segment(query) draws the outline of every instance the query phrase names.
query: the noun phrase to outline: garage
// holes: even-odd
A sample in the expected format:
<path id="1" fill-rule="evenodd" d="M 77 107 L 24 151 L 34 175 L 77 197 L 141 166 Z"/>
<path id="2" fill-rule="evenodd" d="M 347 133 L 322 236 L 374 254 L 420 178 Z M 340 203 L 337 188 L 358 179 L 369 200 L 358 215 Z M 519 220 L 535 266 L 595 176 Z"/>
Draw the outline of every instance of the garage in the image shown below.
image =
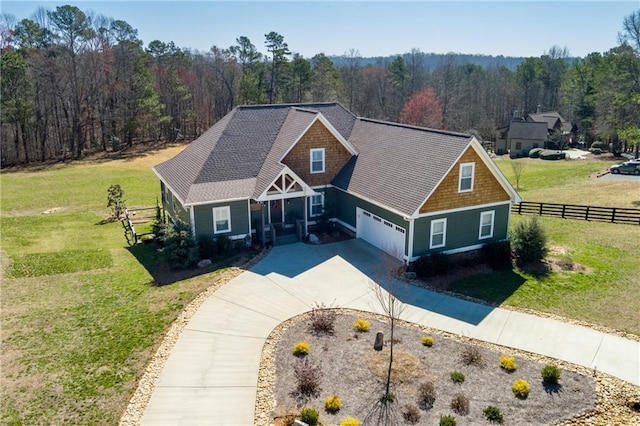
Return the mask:
<path id="1" fill-rule="evenodd" d="M 364 240 L 391 255 L 401 260 L 404 258 L 405 239 L 406 231 L 405 229 L 374 214 L 357 207 L 356 222 L 356 237 Z"/>

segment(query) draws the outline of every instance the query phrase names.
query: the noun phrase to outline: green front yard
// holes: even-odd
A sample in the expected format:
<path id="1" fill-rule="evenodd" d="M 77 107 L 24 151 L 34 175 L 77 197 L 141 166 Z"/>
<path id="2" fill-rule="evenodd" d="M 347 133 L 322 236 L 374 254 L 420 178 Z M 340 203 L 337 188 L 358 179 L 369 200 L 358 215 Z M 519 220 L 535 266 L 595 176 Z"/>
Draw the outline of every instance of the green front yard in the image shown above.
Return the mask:
<path id="1" fill-rule="evenodd" d="M 105 222 L 107 187 L 117 183 L 124 187 L 127 203 L 137 207 L 155 205 L 160 186 L 150 167 L 176 154 L 180 148 L 168 148 L 149 156 L 99 162 L 86 162 L 1 173 L 1 234 L 3 275 L 1 308 L 2 332 L 1 423 L 6 424 L 116 424 L 149 360 L 171 322 L 194 297 L 206 288 L 220 271 L 158 287 L 152 285 L 153 259 L 147 245 L 129 249 L 124 238 L 121 224 Z M 471 278 L 455 284 L 456 290 L 484 299 L 561 315 L 640 335 L 640 316 L 638 244 L 640 227 L 543 218 L 552 245 L 586 268 L 585 272 L 560 272 L 541 278 L 510 272 Z M 615 184 L 589 181 L 588 175 L 607 166 L 603 161 L 543 162 L 528 163 L 521 181 L 523 198 L 533 201 L 587 203 L 637 208 L 640 203 L 640 186 L 634 183 Z M 510 160 L 498 160 L 499 166 L 510 176 Z"/>

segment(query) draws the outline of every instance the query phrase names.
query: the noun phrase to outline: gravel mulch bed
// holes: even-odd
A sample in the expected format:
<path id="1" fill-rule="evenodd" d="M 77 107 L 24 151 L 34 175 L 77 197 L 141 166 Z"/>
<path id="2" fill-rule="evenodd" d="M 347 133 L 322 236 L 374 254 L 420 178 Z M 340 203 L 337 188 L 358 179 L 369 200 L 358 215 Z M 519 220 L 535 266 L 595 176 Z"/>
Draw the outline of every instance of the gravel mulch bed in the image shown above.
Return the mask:
<path id="1" fill-rule="evenodd" d="M 431 407 L 421 406 L 419 424 L 436 425 L 441 415 L 448 414 L 455 417 L 459 425 L 488 424 L 482 410 L 490 404 L 500 408 L 507 424 L 529 425 L 562 424 L 566 425 L 581 424 L 601 425 L 610 424 L 640 425 L 640 414 L 630 406 L 640 396 L 639 389 L 622 381 L 574 365 L 524 352 L 444 333 L 400 321 L 395 331 L 394 359 L 398 368 L 392 389 L 396 397 L 397 424 L 403 424 L 402 411 L 406 405 L 419 406 L 418 387 L 429 380 L 435 384 L 436 398 Z M 377 399 L 384 394 L 384 384 L 389 352 L 388 342 L 380 353 L 372 349 L 376 331 L 382 331 L 389 339 L 389 326 L 386 318 L 366 313 L 334 309 L 337 314 L 334 335 L 317 335 L 309 331 L 309 313 L 290 320 L 276 329 L 266 342 L 261 367 L 256 412 L 256 425 L 287 424 L 286 418 L 306 406 L 315 407 L 321 414 L 321 424 L 335 424 L 349 415 L 362 421 L 371 415 Z M 322 373 L 318 392 L 314 395 L 301 395 L 296 389 L 294 366 L 303 361 L 292 354 L 292 347 L 303 339 L 310 345 L 309 362 L 320 366 Z M 556 388 L 542 386 L 541 369 L 548 362 L 562 367 L 561 386 Z M 526 379 L 532 389 L 527 399 L 516 398 L 510 388 L 517 379 Z M 461 393 L 470 400 L 468 413 L 457 413 L 450 408 L 452 396 Z M 461 359 L 461 354 L 470 348 L 477 348 L 482 357 L 482 365 L 466 365 Z M 333 394 L 338 395 L 343 405 L 338 413 L 332 414 L 324 410 L 324 399 Z M 515 356 L 518 370 L 510 374 L 500 367 L 500 355 Z M 352 326 L 357 318 L 367 318 L 371 324 L 370 332 L 358 334 Z M 465 382 L 454 384 L 449 376 L 454 370 L 465 374 Z M 420 339 L 428 334 L 436 340 L 432 347 L 423 346 Z"/>

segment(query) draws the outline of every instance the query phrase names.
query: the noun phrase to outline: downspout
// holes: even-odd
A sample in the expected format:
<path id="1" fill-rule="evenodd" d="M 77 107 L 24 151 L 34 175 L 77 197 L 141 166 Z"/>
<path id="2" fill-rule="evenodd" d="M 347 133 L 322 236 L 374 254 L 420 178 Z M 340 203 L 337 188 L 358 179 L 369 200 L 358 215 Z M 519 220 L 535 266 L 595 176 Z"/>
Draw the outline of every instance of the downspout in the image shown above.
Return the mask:
<path id="1" fill-rule="evenodd" d="M 252 225 L 251 214 L 250 199 L 247 200 L 248 216 L 248 234 L 251 238 L 252 234 Z"/>

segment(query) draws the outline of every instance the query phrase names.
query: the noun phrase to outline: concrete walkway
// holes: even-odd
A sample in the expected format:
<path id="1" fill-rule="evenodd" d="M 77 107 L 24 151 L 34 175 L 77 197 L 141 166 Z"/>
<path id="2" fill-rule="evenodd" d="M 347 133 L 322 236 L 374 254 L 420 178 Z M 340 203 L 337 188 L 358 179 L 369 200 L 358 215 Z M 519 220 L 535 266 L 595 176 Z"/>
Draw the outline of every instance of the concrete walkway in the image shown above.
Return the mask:
<path id="1" fill-rule="evenodd" d="M 155 388 L 143 420 L 144 425 L 252 425 L 261 351 L 266 338 L 280 322 L 310 310 L 316 303 L 376 312 L 380 309 L 371 291 L 370 280 L 381 281 L 378 265 L 393 265 L 396 260 L 362 241 L 355 239 L 339 243 L 316 246 L 296 244 L 274 248 L 268 256 L 249 271 L 244 272 L 224 286 L 208 299 L 193 317 L 181 335 L 167 362 Z M 554 320 L 469 302 L 402 283 L 402 294 L 397 296 L 408 305 L 402 315 L 402 319 L 449 332 L 557 358 L 613 375 L 640 386 L 640 343 Z"/>

